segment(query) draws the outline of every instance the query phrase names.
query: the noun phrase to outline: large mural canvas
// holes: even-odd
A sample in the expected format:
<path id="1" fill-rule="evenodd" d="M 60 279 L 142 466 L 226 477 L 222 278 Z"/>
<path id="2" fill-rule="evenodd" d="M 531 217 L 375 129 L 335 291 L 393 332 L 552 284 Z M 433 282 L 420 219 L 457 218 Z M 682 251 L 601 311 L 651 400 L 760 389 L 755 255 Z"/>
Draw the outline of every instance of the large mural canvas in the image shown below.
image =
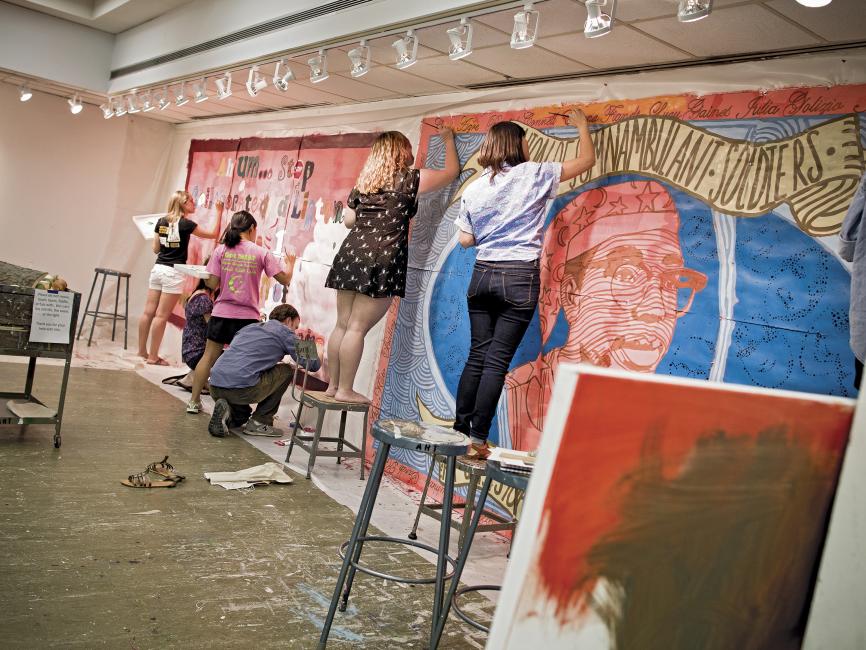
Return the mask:
<path id="1" fill-rule="evenodd" d="M 817 569 L 853 416 L 854 400 L 568 365 L 561 366 L 558 380 L 563 382 L 530 484 L 524 518 L 520 523 L 490 639 L 490 647 L 518 649 L 540 644 L 548 648 L 634 648 L 675 650 L 697 648 L 801 648 Z"/>
<path id="2" fill-rule="evenodd" d="M 347 233 L 342 217 L 345 202 L 363 165 L 376 134 L 363 133 L 331 136 L 315 135 L 293 138 L 248 138 L 236 140 L 193 140 L 190 148 L 186 189 L 196 198 L 197 209 L 193 219 L 204 222 L 217 217 L 221 229 L 227 226 L 233 212 L 244 209 L 250 211 L 258 222 L 257 242 L 282 259 L 293 275 L 290 289 L 283 296 L 283 287 L 269 278 L 263 278 L 260 290 L 260 303 L 263 313 L 268 313 L 273 306 L 284 301 L 295 306 L 301 315 L 303 325 L 326 337 L 334 327 L 336 316 L 336 293 L 324 288 L 324 281 L 334 256 Z M 214 248 L 213 242 L 192 237 L 188 263 L 201 264 Z M 326 380 L 328 371 L 325 366 L 317 375 Z M 195 281 L 190 277 L 186 290 L 191 291 Z"/>
<path id="3" fill-rule="evenodd" d="M 544 427 L 555 373 L 561 362 L 585 362 L 603 367 L 838 396 L 853 396 L 853 356 L 848 345 L 849 271 L 836 253 L 836 234 L 864 168 L 866 86 L 843 86 L 696 96 L 687 95 L 585 105 L 597 154 L 597 164 L 583 176 L 562 184 L 547 211 L 540 305 L 511 365 L 491 435 L 492 443 L 522 449 L 536 449 Z M 373 398 L 382 417 L 420 418 L 446 424 L 453 419 L 456 386 L 468 352 L 469 328 L 465 296 L 475 252 L 457 245 L 454 222 L 462 189 L 478 176 L 477 151 L 488 127 L 505 118 L 526 126 L 532 160 L 565 160 L 577 153 L 577 130 L 562 123 L 568 106 L 546 106 L 522 110 L 424 119 L 418 158 L 423 165 L 438 166 L 444 159 L 444 148 L 432 125 L 445 123 L 455 129 L 462 173 L 451 187 L 422 197 L 410 244 L 410 274 L 406 297 L 391 310 Z M 408 482 L 422 481 L 427 464 L 421 454 L 399 451 L 394 468 Z"/>

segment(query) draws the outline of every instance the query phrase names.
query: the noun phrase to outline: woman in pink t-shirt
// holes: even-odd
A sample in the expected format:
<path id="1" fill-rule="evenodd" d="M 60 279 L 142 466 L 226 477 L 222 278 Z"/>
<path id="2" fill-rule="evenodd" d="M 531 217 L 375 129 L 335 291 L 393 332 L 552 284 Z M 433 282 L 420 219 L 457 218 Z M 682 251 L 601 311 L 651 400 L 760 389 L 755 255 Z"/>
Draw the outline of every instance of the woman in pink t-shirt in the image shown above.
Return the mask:
<path id="1" fill-rule="evenodd" d="M 192 395 L 186 409 L 188 413 L 198 413 L 200 409 L 200 394 L 209 376 L 210 370 L 222 352 L 224 345 L 230 344 L 237 332 L 246 325 L 260 321 L 259 300 L 259 289 L 262 271 L 288 288 L 291 277 L 286 271 L 282 261 L 270 254 L 268 250 L 255 244 L 257 221 L 248 211 L 239 211 L 234 214 L 219 246 L 214 251 L 206 267 L 211 276 L 205 282 L 212 289 L 220 288 L 220 293 L 215 302 L 208 325 L 205 351 L 195 370 Z"/>

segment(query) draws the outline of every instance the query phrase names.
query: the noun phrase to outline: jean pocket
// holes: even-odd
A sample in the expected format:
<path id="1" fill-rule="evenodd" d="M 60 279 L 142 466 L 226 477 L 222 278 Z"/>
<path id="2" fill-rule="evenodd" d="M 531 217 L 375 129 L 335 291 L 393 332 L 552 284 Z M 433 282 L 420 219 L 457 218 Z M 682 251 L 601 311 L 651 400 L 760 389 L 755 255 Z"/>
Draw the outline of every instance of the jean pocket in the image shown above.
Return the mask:
<path id="1" fill-rule="evenodd" d="M 516 273 L 512 273 L 507 275 L 503 273 L 501 278 L 502 284 L 502 294 L 505 301 L 509 304 L 516 307 L 526 307 L 533 306 L 537 303 L 539 291 L 539 279 L 538 274 Z"/>
<path id="2" fill-rule="evenodd" d="M 473 271 L 467 291 L 467 298 L 471 299 L 475 297 L 480 293 L 482 282 L 485 276 L 486 271 L 477 269 Z"/>

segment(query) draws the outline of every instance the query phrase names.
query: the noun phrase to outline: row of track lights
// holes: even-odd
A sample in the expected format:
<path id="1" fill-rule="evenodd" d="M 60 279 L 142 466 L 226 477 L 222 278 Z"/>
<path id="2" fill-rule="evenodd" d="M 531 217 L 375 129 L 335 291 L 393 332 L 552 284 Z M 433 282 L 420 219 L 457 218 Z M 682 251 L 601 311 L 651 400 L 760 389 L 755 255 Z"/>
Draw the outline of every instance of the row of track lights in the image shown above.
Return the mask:
<path id="1" fill-rule="evenodd" d="M 140 94 L 135 91 L 127 95 L 113 97 L 99 107 L 105 119 L 158 109 L 165 110 L 173 104 L 179 108 L 190 101 L 185 79 L 171 89 L 165 84 L 161 89 L 149 89 Z M 587 16 L 584 26 L 584 37 L 594 38 L 606 35 L 612 31 L 617 0 L 585 0 Z M 513 49 L 530 48 L 537 40 L 541 13 L 533 8 L 533 2 L 528 2 L 515 14 L 510 44 Z M 445 30 L 449 40 L 449 58 L 456 61 L 472 54 L 473 27 L 469 18 L 463 17 L 457 26 Z M 405 34 L 392 43 L 396 56 L 394 66 L 399 69 L 409 68 L 417 62 L 418 38 L 413 29 L 409 29 Z M 713 0 L 679 0 L 677 17 L 680 22 L 693 22 L 710 16 Z M 371 51 L 365 38 L 358 45 L 346 53 L 351 63 L 350 75 L 356 79 L 370 71 Z M 271 82 L 276 89 L 286 93 L 295 77 L 285 57 L 277 62 Z M 309 61 L 311 83 L 319 83 L 328 79 L 327 53 L 323 47 Z M 268 86 L 268 81 L 259 68 L 263 64 L 254 64 L 249 71 L 246 86 L 248 94 L 254 97 Z M 222 100 L 232 96 L 232 76 L 229 70 L 214 78 L 217 98 Z M 192 99 L 197 103 L 208 100 L 206 76 L 192 82 Z M 83 106 L 77 93 L 68 101 L 72 114 L 79 114 Z M 828 5 L 832 0 L 796 0 L 806 7 L 819 7 Z M 25 84 L 19 89 L 21 101 L 28 101 L 33 94 Z"/>
<path id="2" fill-rule="evenodd" d="M 159 90 L 148 90 L 140 95 L 135 92 L 125 96 L 112 98 L 100 107 L 105 118 L 168 108 L 172 103 L 179 107 L 191 101 L 186 92 L 186 81 L 180 81 L 171 93 L 167 84 Z M 510 44 L 515 50 L 531 47 L 537 40 L 541 13 L 533 8 L 533 2 L 528 2 L 515 14 Z M 585 36 L 591 38 L 605 35 L 611 31 L 616 0 L 586 0 L 587 17 L 584 29 Z M 449 40 L 449 59 L 454 60 L 462 59 L 472 54 L 473 25 L 469 18 L 463 17 L 457 26 L 445 30 Z M 391 44 L 396 54 L 394 66 L 399 69 L 409 68 L 416 63 L 419 41 L 414 29 L 410 29 Z M 350 75 L 354 78 L 362 77 L 369 72 L 371 65 L 371 49 L 363 38 L 358 45 L 347 52 L 350 63 Z M 709 16 L 713 0 L 680 0 L 679 19 L 685 23 Z M 307 61 L 310 68 L 310 82 L 320 83 L 328 79 L 328 54 L 323 47 Z M 286 58 L 277 62 L 272 80 L 273 86 L 284 93 L 294 77 Z M 261 63 L 251 66 L 245 86 L 252 98 L 269 85 L 260 68 Z M 222 100 L 232 96 L 232 72 L 226 71 L 214 78 L 217 98 Z M 192 82 L 192 99 L 196 102 L 206 101 L 209 97 L 207 90 L 207 76 Z"/>

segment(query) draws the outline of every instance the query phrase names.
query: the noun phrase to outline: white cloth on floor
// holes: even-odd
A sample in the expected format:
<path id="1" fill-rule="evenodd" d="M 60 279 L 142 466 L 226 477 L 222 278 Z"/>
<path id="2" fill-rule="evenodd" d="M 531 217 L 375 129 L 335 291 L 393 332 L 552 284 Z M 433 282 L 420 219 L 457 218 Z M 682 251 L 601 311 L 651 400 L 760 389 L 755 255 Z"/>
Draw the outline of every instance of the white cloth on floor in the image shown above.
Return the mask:
<path id="1" fill-rule="evenodd" d="M 291 484 L 294 480 L 284 472 L 281 465 L 275 462 L 271 462 L 234 472 L 205 472 L 204 477 L 214 485 L 218 485 L 227 489 L 238 489 L 247 488 L 257 484 L 265 484 L 273 482 L 287 484 Z"/>

